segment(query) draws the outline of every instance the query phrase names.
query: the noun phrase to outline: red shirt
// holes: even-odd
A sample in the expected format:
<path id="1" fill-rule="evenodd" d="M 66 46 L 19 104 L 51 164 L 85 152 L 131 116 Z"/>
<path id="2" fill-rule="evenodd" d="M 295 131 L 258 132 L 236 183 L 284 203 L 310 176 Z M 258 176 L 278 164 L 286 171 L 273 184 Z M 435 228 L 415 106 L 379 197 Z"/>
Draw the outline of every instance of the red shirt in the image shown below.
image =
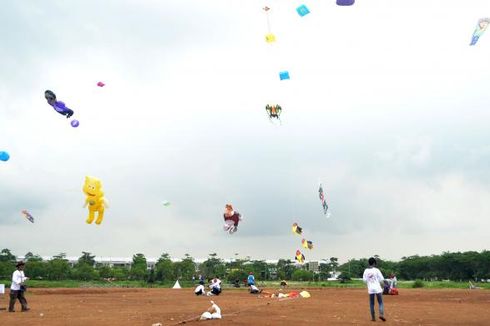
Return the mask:
<path id="1" fill-rule="evenodd" d="M 237 226 L 239 222 L 239 220 L 241 216 L 238 212 L 234 211 L 234 214 L 230 216 L 226 216 L 226 214 L 223 215 L 225 221 L 230 220 L 232 220 L 233 221 L 235 226 Z"/>

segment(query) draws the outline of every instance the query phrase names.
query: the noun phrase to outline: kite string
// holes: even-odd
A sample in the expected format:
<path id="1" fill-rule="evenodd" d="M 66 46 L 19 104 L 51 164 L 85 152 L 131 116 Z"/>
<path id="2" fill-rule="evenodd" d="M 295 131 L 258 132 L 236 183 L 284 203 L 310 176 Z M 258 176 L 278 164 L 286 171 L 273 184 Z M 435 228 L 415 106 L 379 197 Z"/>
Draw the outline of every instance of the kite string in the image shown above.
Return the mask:
<path id="1" fill-rule="evenodd" d="M 250 307 L 226 314 L 222 314 L 222 317 L 227 316 L 237 315 L 238 314 L 247 311 L 260 307 L 265 305 L 258 304 L 260 305 L 254 305 Z M 174 324 L 171 324 L 172 326 L 177 325 L 185 324 L 189 322 L 195 321 L 199 321 L 201 315 L 198 315 L 178 322 Z M 281 302 L 285 300 L 278 299 L 277 302 Z M 271 304 L 270 300 L 265 306 L 269 305 Z M 286 299 L 293 299 L 291 298 L 283 298 Z"/>

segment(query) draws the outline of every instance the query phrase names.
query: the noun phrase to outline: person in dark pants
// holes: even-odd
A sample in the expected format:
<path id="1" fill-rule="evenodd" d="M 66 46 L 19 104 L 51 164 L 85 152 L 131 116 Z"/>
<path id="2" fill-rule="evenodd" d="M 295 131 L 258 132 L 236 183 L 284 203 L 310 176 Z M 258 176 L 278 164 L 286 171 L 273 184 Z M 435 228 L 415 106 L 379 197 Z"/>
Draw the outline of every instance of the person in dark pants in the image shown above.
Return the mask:
<path id="1" fill-rule="evenodd" d="M 27 301 L 24 296 L 25 288 L 24 282 L 30 278 L 25 277 L 24 273 L 24 269 L 25 265 L 24 262 L 20 261 L 16 265 L 17 270 L 13 273 L 12 278 L 12 282 L 10 290 L 9 312 L 15 312 L 14 308 L 16 300 L 18 299 L 22 307 L 22 312 L 30 310 L 27 305 Z"/>
<path id="2" fill-rule="evenodd" d="M 369 267 L 365 269 L 363 276 L 363 281 L 367 284 L 369 296 L 371 317 L 371 321 L 376 321 L 375 316 L 375 296 L 378 302 L 380 318 L 383 322 L 387 320 L 384 315 L 384 308 L 382 294 L 383 291 L 381 287 L 380 283 L 384 281 L 384 277 L 378 268 L 376 268 L 377 263 L 375 258 L 372 257 L 368 259 Z"/>

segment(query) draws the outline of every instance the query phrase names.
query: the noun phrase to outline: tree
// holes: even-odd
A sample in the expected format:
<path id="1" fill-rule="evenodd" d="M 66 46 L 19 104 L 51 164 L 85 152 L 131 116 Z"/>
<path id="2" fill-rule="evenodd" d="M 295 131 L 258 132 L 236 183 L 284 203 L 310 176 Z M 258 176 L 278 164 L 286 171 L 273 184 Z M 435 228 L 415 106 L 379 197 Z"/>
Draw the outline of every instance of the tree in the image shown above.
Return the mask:
<path id="1" fill-rule="evenodd" d="M 70 274 L 70 266 L 67 260 L 64 257 L 66 256 L 63 254 L 61 254 L 53 257 L 56 257 L 54 258 L 47 263 L 47 278 L 51 280 L 61 280 L 68 279 Z"/>
<path id="2" fill-rule="evenodd" d="M 83 263 L 77 263 L 75 267 L 71 270 L 71 274 L 73 278 L 80 280 L 87 281 L 97 279 L 99 276 L 98 272 L 92 266 L 85 262 L 81 262 Z"/>
<path id="3" fill-rule="evenodd" d="M 188 254 L 185 254 L 185 258 L 181 261 L 174 264 L 174 275 L 179 278 L 181 278 L 185 280 L 191 280 L 196 271 L 196 267 L 192 257 Z"/>
<path id="4" fill-rule="evenodd" d="M 78 264 L 86 264 L 93 267 L 95 264 L 95 255 L 92 255 L 88 252 L 86 252 L 82 251 L 82 255 L 78 260 Z"/>
<path id="5" fill-rule="evenodd" d="M 298 269 L 294 271 L 292 275 L 292 280 L 297 281 L 311 281 L 314 277 L 314 276 L 313 272 L 308 271 L 300 269 Z"/>
<path id="6" fill-rule="evenodd" d="M 32 252 L 29 252 L 25 254 L 24 259 L 27 262 L 39 261 L 43 261 L 42 257 L 38 255 L 33 254 Z"/>
<path id="7" fill-rule="evenodd" d="M 166 282 L 172 281 L 175 280 L 174 270 L 173 263 L 168 253 L 163 253 L 159 259 L 158 260 L 155 267 L 156 268 L 156 272 L 155 279 L 159 281 Z"/>
<path id="8" fill-rule="evenodd" d="M 0 253 L 0 262 L 11 262 L 15 263 L 16 261 L 16 256 L 12 254 L 10 250 L 5 248 L 6 249 L 2 249 Z"/>
<path id="9" fill-rule="evenodd" d="M 48 266 L 47 262 L 44 262 L 41 257 L 37 255 L 33 255 L 33 254 L 29 252 L 29 253 L 25 255 L 26 263 L 26 267 L 25 267 L 29 277 L 32 279 L 43 279 L 47 277 L 48 273 Z"/>
<path id="10" fill-rule="evenodd" d="M 278 278 L 280 279 L 291 280 L 293 272 L 297 269 L 290 259 L 284 260 L 286 259 L 279 259 L 277 264 L 276 265 Z"/>
<path id="11" fill-rule="evenodd" d="M 331 256 L 329 265 L 331 269 L 335 274 L 336 271 L 338 266 L 339 266 L 338 262 L 338 258 L 334 257 L 332 257 Z"/>
<path id="12" fill-rule="evenodd" d="M 209 277 L 219 276 L 223 277 L 225 273 L 226 269 L 226 268 L 222 260 L 218 258 L 216 253 L 211 253 L 206 261 L 203 262 L 200 266 L 200 271 L 205 275 Z"/>
<path id="13" fill-rule="evenodd" d="M 148 272 L 146 259 L 144 255 L 140 253 L 133 255 L 133 261 L 130 272 L 130 276 L 132 279 L 141 280 L 145 280 L 147 276 Z"/>

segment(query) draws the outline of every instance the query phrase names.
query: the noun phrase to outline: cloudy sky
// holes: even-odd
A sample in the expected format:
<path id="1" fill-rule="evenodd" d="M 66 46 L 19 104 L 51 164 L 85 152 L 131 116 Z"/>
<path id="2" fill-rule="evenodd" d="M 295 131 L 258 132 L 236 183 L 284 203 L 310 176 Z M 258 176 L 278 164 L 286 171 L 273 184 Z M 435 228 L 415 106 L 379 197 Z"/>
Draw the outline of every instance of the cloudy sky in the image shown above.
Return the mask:
<path id="1" fill-rule="evenodd" d="M 222 258 L 250 256 L 259 259 L 293 258 L 302 238 L 292 234 L 290 225 L 297 221 L 316 248 L 304 254 L 310 259 L 338 257 L 340 261 L 377 254 L 395 260 L 407 255 L 489 249 L 490 209 L 490 31 L 474 47 L 468 46 L 478 18 L 490 16 L 489 0 L 358 0 L 353 7 L 337 7 L 334 0 L 285 1 L 225 0 L 77 0 L 69 1 L 3 0 L 0 15 L 0 149 L 9 152 L 11 160 L 0 163 L 0 246 L 23 256 L 28 250 L 44 256 L 65 252 L 73 257 L 87 250 L 99 256 L 130 256 L 138 251 L 155 258 L 165 251 L 177 258 L 187 253 L 200 259 L 215 251 Z M 101 226 L 87 225 L 82 188 L 85 174 L 101 178 L 110 207 Z M 44 100 L 45 89 L 53 90 L 74 112 L 81 125 L 73 129 L 68 120 L 54 111 Z M 245 219 L 232 237 L 222 231 L 222 210 L 225 203 L 232 202 Z M 263 106 L 271 102 L 283 106 L 282 125 L 270 123 Z M 324 217 L 316 189 L 323 182 L 332 216 Z M 270 26 L 278 41 L 269 45 L 263 38 L 268 31 L 263 5 L 270 6 Z M 294 8 L 304 2 L 312 13 L 301 18 Z M 19 212 L 27 208 L 37 221 L 30 225 Z M 278 72 L 287 69 L 292 79 L 280 82 Z M 107 84 L 103 89 L 95 86 L 99 80 Z M 167 199 L 172 207 L 161 205 Z"/>

